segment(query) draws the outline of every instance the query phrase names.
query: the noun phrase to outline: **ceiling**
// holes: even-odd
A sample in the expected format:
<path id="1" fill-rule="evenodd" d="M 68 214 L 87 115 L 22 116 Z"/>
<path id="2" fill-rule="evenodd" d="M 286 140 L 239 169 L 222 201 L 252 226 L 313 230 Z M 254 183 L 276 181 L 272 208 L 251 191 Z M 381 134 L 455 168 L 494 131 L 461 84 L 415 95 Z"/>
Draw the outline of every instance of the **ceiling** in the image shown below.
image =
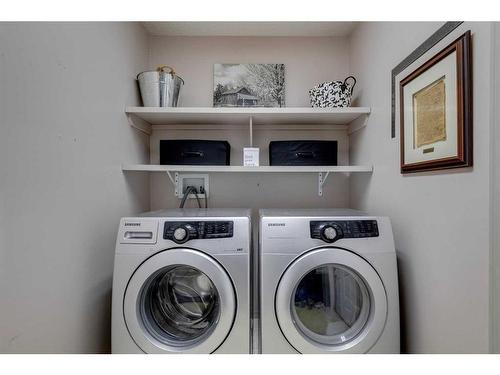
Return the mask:
<path id="1" fill-rule="evenodd" d="M 158 36 L 278 36 L 305 36 L 312 37 L 337 36 L 339 37 L 348 36 L 357 25 L 357 22 L 143 22 L 144 26 L 151 35 Z"/>

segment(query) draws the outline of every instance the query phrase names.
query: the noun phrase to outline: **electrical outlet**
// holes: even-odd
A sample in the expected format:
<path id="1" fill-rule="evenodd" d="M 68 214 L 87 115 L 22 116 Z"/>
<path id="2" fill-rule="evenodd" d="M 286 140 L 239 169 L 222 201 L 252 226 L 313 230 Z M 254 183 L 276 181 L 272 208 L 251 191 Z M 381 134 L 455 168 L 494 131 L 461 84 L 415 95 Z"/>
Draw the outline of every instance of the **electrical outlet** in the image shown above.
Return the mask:
<path id="1" fill-rule="evenodd" d="M 202 199 L 204 196 L 203 191 L 205 191 L 208 198 L 209 194 L 209 174 L 179 174 L 177 182 L 177 196 L 182 199 L 186 190 L 188 186 L 193 186 L 197 188 L 198 194 L 198 198 Z M 187 199 L 196 199 L 196 196 L 194 194 L 190 194 Z"/>

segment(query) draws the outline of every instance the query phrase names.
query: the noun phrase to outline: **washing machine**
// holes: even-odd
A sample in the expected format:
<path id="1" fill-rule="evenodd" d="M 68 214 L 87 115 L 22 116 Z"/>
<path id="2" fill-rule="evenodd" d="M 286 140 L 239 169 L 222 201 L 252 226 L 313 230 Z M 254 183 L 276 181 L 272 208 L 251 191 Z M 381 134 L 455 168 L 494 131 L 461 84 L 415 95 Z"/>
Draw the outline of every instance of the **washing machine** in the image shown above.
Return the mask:
<path id="1" fill-rule="evenodd" d="M 390 220 L 386 217 L 368 216 L 355 210 L 261 210 L 259 239 L 260 251 L 260 352 L 265 353 L 400 353 L 398 280 L 395 248 Z"/>
<path id="2" fill-rule="evenodd" d="M 184 209 L 159 211 L 121 219 L 116 244 L 112 299 L 112 353 L 249 353 L 251 346 L 250 321 L 250 244 L 251 240 L 250 211 L 241 209 Z"/>

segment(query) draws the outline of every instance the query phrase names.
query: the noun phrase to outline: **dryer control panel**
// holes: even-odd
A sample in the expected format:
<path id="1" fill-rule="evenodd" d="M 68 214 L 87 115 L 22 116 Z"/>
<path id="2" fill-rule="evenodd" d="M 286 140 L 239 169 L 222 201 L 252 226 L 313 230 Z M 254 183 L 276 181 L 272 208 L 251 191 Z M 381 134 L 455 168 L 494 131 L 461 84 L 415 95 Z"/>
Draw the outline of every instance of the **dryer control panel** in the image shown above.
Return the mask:
<path id="1" fill-rule="evenodd" d="M 171 240 L 177 243 L 183 243 L 193 239 L 215 239 L 233 237 L 233 221 L 176 221 L 174 222 L 165 222 L 163 237 L 164 239 Z"/>
<path id="2" fill-rule="evenodd" d="M 311 238 L 319 239 L 331 243 L 342 238 L 355 238 L 378 237 L 379 235 L 377 221 L 375 220 L 337 220 L 333 221 L 310 221 L 310 230 Z"/>

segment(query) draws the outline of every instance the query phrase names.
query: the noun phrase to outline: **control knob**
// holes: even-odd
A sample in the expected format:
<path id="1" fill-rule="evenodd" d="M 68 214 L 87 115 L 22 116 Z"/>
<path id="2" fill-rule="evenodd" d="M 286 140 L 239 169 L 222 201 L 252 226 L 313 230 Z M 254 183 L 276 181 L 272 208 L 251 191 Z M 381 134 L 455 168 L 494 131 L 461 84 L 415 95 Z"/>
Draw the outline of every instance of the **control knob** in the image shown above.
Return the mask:
<path id="1" fill-rule="evenodd" d="M 187 241 L 189 237 L 189 233 L 187 228 L 184 226 L 180 226 L 174 230 L 173 237 L 174 241 L 177 243 L 183 243 Z"/>
<path id="2" fill-rule="evenodd" d="M 333 242 L 337 239 L 341 237 L 342 235 L 340 228 L 336 228 L 335 226 L 331 225 L 325 225 L 321 230 L 321 237 L 324 241 L 329 242 Z"/>

